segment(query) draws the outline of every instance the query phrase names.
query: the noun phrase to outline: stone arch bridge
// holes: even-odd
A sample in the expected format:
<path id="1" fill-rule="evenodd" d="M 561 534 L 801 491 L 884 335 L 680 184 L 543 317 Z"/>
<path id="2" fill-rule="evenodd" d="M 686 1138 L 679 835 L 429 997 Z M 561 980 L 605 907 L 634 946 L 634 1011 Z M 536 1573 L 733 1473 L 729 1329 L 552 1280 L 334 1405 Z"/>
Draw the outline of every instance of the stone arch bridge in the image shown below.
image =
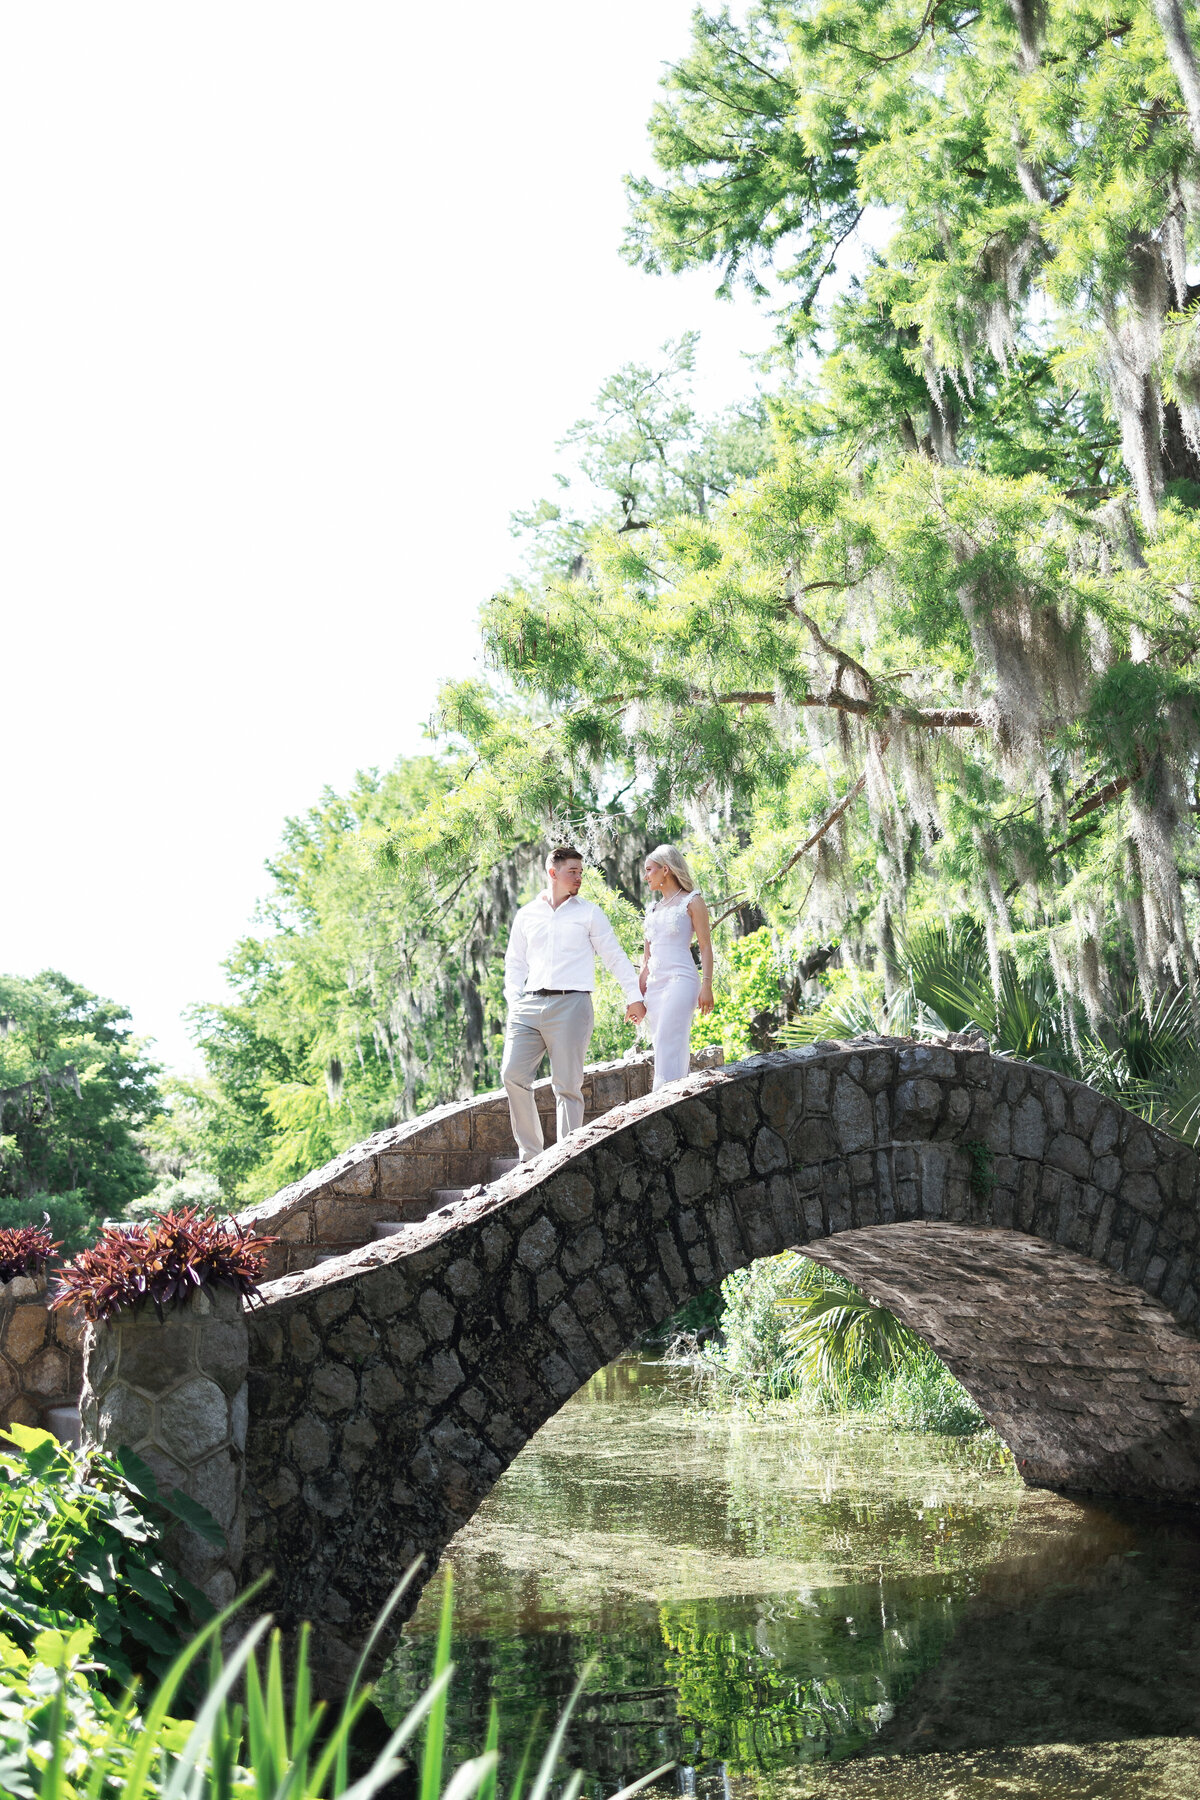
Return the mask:
<path id="1" fill-rule="evenodd" d="M 282 1621 L 312 1617 L 324 1681 L 336 1687 L 398 1575 L 420 1554 L 429 1568 L 527 1440 L 591 1375 L 689 1298 L 754 1259 L 798 1246 L 865 1287 L 918 1331 L 970 1390 L 1033 1484 L 1200 1502 L 1200 1158 L 1087 1088 L 1043 1069 L 1001 1058 L 970 1036 L 932 1044 L 864 1038 L 704 1069 L 653 1095 L 644 1064 L 612 1065 L 589 1074 L 590 1124 L 531 1165 L 513 1167 L 502 1096 L 450 1106 L 369 1141 L 244 1218 L 279 1236 L 264 1305 L 251 1312 L 244 1574 L 274 1568 L 273 1604 Z"/>

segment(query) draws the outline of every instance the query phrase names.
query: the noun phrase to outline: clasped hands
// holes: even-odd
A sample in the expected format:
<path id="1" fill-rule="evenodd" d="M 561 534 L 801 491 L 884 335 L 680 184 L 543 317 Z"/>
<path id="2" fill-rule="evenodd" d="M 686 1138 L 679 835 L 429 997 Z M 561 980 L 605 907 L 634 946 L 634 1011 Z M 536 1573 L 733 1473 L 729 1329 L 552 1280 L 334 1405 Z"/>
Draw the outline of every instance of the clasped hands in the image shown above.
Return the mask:
<path id="1" fill-rule="evenodd" d="M 628 1005 L 625 1012 L 625 1021 L 635 1024 L 639 1023 L 646 1017 L 647 1008 L 643 1001 L 635 1001 Z"/>

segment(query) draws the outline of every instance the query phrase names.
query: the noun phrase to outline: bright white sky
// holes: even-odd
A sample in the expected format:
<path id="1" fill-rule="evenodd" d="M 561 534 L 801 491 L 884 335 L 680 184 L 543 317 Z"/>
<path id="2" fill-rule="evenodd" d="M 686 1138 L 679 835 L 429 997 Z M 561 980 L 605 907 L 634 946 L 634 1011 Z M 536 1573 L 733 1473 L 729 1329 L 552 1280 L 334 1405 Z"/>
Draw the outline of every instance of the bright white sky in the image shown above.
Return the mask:
<path id="1" fill-rule="evenodd" d="M 645 126 L 663 63 L 685 49 L 693 0 L 609 0 L 600 8 L 549 0 L 465 0 L 447 9 L 363 0 L 68 4 L 0 12 L 0 231 L 6 275 L 0 291 L 0 457 L 5 755 L 0 969 L 24 975 L 51 965 L 126 1005 L 170 1065 L 194 1064 L 180 1009 L 223 992 L 220 961 L 250 921 L 283 820 L 366 767 L 418 748 L 439 678 L 471 669 L 476 607 L 516 563 L 507 514 L 548 491 L 554 445 L 612 369 L 693 326 L 702 331 L 697 397 L 716 408 L 754 385 L 741 352 L 763 346 L 768 326 L 748 303 L 716 303 L 713 278 L 650 279 L 619 260 L 625 170 L 649 168 Z"/>

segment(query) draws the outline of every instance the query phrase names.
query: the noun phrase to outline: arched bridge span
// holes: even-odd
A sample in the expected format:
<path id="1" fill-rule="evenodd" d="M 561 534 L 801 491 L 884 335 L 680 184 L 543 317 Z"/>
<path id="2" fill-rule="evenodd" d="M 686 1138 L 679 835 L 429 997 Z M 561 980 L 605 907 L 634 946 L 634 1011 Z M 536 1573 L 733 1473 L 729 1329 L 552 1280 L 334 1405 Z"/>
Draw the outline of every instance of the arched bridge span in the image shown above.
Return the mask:
<path id="1" fill-rule="evenodd" d="M 975 1039 L 928 1044 L 872 1039 L 753 1058 L 616 1107 L 564 1144 L 389 1237 L 269 1283 L 266 1304 L 251 1315 L 247 1573 L 273 1566 L 279 1615 L 313 1618 L 326 1681 L 336 1684 L 398 1575 L 419 1554 L 430 1568 L 521 1447 L 592 1374 L 693 1295 L 755 1259 L 796 1245 L 865 1286 L 920 1332 L 972 1392 L 1033 1483 L 1200 1502 L 1200 1343 L 1197 1339 L 1200 1158 L 1085 1087 L 1038 1068 L 993 1056 Z M 342 1189 L 375 1193 L 362 1171 L 370 1145 L 338 1161 Z"/>

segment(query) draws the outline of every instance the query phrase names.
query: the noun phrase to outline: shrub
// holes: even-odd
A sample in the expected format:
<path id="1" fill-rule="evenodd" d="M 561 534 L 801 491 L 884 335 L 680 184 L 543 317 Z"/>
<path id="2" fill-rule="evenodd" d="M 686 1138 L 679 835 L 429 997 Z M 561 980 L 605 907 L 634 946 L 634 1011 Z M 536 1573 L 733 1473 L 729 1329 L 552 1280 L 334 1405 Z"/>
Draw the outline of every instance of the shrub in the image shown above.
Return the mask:
<path id="1" fill-rule="evenodd" d="M 795 1252 L 757 1262 L 725 1279 L 721 1290 L 726 1303 L 721 1325 L 724 1342 L 704 1348 L 698 1366 L 732 1397 L 752 1408 L 776 1399 L 795 1402 L 809 1409 L 874 1413 L 908 1429 L 965 1435 L 984 1429 L 987 1423 L 968 1393 L 921 1339 L 847 1280 Z"/>
<path id="2" fill-rule="evenodd" d="M 108 1320 L 123 1308 L 137 1310 L 149 1299 L 162 1319 L 166 1306 L 181 1302 L 204 1285 L 228 1287 L 252 1302 L 258 1295 L 266 1246 L 275 1240 L 244 1229 L 233 1220 L 202 1217 L 187 1207 L 177 1213 L 169 1212 L 153 1223 L 106 1227 L 95 1247 L 81 1251 L 61 1272 L 55 1307 L 77 1303 L 90 1321 Z"/>
<path id="3" fill-rule="evenodd" d="M 0 1436 L 0 1627 L 26 1652 L 33 1652 L 42 1632 L 70 1633 L 85 1625 L 93 1632 L 89 1656 L 120 1686 L 137 1673 L 165 1674 L 195 1618 L 208 1618 L 213 1610 L 203 1596 L 160 1559 L 157 1513 L 183 1521 L 214 1542 L 223 1542 L 220 1529 L 204 1509 L 177 1490 L 169 1499 L 160 1494 L 151 1470 L 130 1452 L 78 1454 L 45 1432 L 16 1424 Z"/>
<path id="4" fill-rule="evenodd" d="M 62 1245 L 51 1238 L 49 1215 L 43 1215 L 45 1223 L 40 1227 L 30 1225 L 0 1229 L 0 1281 L 8 1281 L 19 1276 L 34 1277 L 42 1274 L 49 1259 Z"/>

